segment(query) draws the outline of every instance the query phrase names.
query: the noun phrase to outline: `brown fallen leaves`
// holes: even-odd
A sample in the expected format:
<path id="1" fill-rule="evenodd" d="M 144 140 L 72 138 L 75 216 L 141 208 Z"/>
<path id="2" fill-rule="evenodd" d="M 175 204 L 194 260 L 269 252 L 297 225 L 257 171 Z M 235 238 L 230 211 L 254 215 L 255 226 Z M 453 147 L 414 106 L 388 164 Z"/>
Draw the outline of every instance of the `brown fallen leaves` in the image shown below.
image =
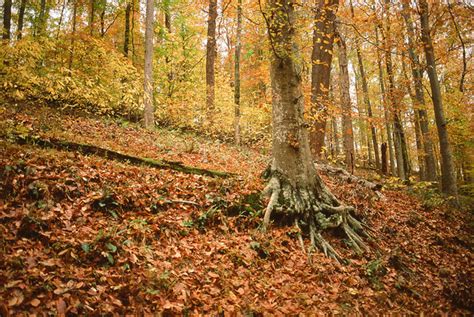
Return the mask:
<path id="1" fill-rule="evenodd" d="M 198 153 L 180 152 L 177 135 L 170 140 L 147 131 L 88 119 L 56 116 L 58 125 L 40 133 L 62 133 L 61 137 L 78 137 L 82 142 L 100 139 L 109 146 L 137 155 L 174 159 L 179 157 L 187 164 L 241 173 L 242 179 L 222 180 L 128 165 L 72 153 L 38 149 L 33 146 L 20 147 L 0 139 L 0 285 L 0 313 L 15 315 L 19 313 L 88 314 L 164 313 L 206 315 L 223 312 L 239 314 L 304 315 L 335 313 L 346 314 L 376 314 L 386 312 L 406 314 L 425 312 L 432 314 L 444 312 L 466 314 L 472 309 L 472 247 L 467 236 L 473 232 L 466 224 L 466 215 L 453 210 L 427 210 L 414 198 L 401 191 L 385 191 L 382 200 L 359 196 L 356 184 L 340 184 L 336 179 L 323 178 L 342 200 L 357 207 L 358 215 L 374 228 L 371 253 L 355 255 L 336 232 L 327 236 L 348 259 L 347 265 L 339 265 L 317 251 L 312 254 L 312 262 L 302 251 L 293 228 L 274 228 L 265 234 L 257 230 L 261 220 L 249 204 L 230 216 L 226 214 L 232 204 L 238 205 L 242 197 L 263 187 L 258 177 L 267 159 L 255 152 L 247 157 L 228 145 L 212 145 L 207 150 L 208 162 L 204 162 Z M 35 131 L 40 131 L 41 121 L 37 115 L 21 113 L 14 116 Z M 155 136 L 168 146 L 152 144 Z M 178 201 L 192 201 L 198 205 L 182 203 Z"/>

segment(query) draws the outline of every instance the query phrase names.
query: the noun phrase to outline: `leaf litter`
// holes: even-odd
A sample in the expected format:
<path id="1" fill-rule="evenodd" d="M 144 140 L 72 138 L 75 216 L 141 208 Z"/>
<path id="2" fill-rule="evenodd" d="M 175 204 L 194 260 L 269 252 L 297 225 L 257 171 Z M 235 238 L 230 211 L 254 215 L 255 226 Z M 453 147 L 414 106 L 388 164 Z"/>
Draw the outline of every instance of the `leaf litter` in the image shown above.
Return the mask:
<path id="1" fill-rule="evenodd" d="M 303 252 L 293 229 L 275 227 L 265 234 L 259 230 L 261 220 L 258 207 L 241 199 L 259 191 L 264 187 L 260 175 L 269 158 L 256 149 L 241 150 L 223 143 L 204 141 L 195 136 L 166 130 L 149 132 L 132 125 L 124 127 L 121 123 L 81 117 L 64 117 L 49 108 L 19 112 L 3 111 L 2 130 L 25 128 L 29 133 L 98 145 L 129 154 L 160 159 L 179 160 L 186 164 L 240 174 L 236 178 L 224 180 L 135 166 L 71 152 L 41 149 L 33 145 L 21 146 L 10 143 L 5 135 L 0 141 L 0 299 L 0 313 L 14 315 L 21 312 L 80 315 L 91 314 L 161 313 L 203 315 L 225 312 L 230 314 L 307 315 L 332 313 L 343 314 L 376 314 L 386 312 L 405 314 L 438 313 L 470 314 L 473 310 L 472 221 L 469 213 L 443 208 L 426 209 L 418 199 L 402 190 L 384 190 L 382 198 L 375 199 L 361 195 L 357 184 L 347 184 L 323 175 L 323 179 L 340 200 L 357 207 L 358 216 L 373 228 L 370 252 L 361 255 L 353 253 L 347 242 L 339 239 L 337 231 L 327 237 L 346 257 L 347 264 L 337 264 L 317 250 L 309 256 Z M 237 212 L 229 212 L 237 205 Z"/>

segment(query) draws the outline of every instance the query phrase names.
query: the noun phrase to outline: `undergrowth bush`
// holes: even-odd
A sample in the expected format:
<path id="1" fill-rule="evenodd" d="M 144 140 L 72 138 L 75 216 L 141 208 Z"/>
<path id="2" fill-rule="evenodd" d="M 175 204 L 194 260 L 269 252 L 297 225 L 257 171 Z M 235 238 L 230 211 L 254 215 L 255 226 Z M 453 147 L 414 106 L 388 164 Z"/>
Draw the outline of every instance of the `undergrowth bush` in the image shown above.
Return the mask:
<path id="1" fill-rule="evenodd" d="M 39 100 L 62 109 L 80 110 L 92 114 L 119 117 L 135 121 L 141 119 L 143 107 L 143 73 L 119 51 L 103 40 L 83 34 L 77 34 L 74 43 L 73 60 L 71 64 L 71 38 L 67 36 L 57 38 L 25 38 L 10 45 L 0 47 L 0 86 L 5 99 L 17 102 L 28 100 Z M 231 79 L 221 71 L 217 71 L 216 82 L 216 97 L 213 124 L 209 124 L 206 114 L 204 63 L 198 61 L 198 67 L 186 69 L 182 75 L 173 77 L 172 82 L 168 82 L 168 67 L 157 55 L 154 68 L 155 86 L 155 110 L 157 124 L 187 130 L 191 130 L 228 141 L 232 141 L 234 137 L 234 115 L 235 107 Z M 269 143 L 271 122 L 270 105 L 264 103 L 256 107 L 247 100 L 243 100 L 241 108 L 241 140 L 246 143 Z M 173 95 L 168 94 L 168 85 L 173 85 Z"/>
<path id="2" fill-rule="evenodd" d="M 44 38 L 40 40 L 27 38 L 21 40 L 10 46 L 3 46 L 1 51 L 0 64 L 0 84 L 5 95 L 11 99 L 18 101 L 29 99 L 40 100 L 63 107 L 69 107 L 96 114 L 129 116 L 138 115 L 141 111 L 142 85 L 142 76 L 133 65 L 118 52 L 108 47 L 99 39 L 87 37 L 75 41 L 72 65 L 70 64 L 71 48 L 68 38 L 63 37 L 58 39 Z"/>

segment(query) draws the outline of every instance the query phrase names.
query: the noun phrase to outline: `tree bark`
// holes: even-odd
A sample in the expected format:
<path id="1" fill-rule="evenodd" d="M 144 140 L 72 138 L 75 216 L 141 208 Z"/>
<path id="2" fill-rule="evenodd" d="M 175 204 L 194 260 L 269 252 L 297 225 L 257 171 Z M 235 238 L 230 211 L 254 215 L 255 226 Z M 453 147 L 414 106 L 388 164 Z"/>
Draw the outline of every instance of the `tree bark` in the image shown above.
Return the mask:
<path id="1" fill-rule="evenodd" d="M 90 8 L 89 15 L 89 32 L 90 36 L 93 36 L 94 26 L 95 21 L 95 17 L 96 1 L 94 0 L 90 0 L 90 5 L 89 3 Z"/>
<path id="2" fill-rule="evenodd" d="M 17 37 L 18 41 L 19 40 L 22 38 L 23 34 L 24 16 L 26 8 L 27 2 L 27 0 L 21 0 L 18 15 L 17 35 Z"/>
<path id="3" fill-rule="evenodd" d="M 370 100 L 368 89 L 368 85 L 363 62 L 360 46 L 359 38 L 356 38 L 355 43 L 358 63 L 361 80 L 364 102 L 366 106 L 369 123 L 371 134 L 372 143 L 374 150 L 375 159 L 376 167 L 378 170 L 381 168 L 380 163 L 380 157 L 377 138 L 376 128 L 373 121 L 373 117 L 372 106 Z M 355 15 L 352 3 L 350 0 L 351 12 L 353 19 Z"/>
<path id="4" fill-rule="evenodd" d="M 153 58 L 154 18 L 154 0 L 146 0 L 146 18 L 145 25 L 146 23 L 145 36 L 145 54 L 144 77 L 144 124 L 145 128 L 150 129 L 154 127 L 154 116 L 153 93 Z"/>
<path id="5" fill-rule="evenodd" d="M 464 85 L 465 77 L 467 73 L 467 59 L 466 44 L 462 36 L 457 22 L 456 22 L 454 14 L 452 10 L 452 4 L 448 1 L 447 0 L 448 7 L 448 11 L 452 20 L 456 34 L 461 44 L 462 52 L 462 57 L 463 67 L 460 80 L 459 88 L 460 92 L 464 92 Z"/>
<path id="6" fill-rule="evenodd" d="M 428 12 L 428 4 L 426 0 L 420 0 L 419 3 L 420 7 L 421 33 L 427 66 L 427 71 L 430 83 L 436 123 L 437 127 L 440 147 L 441 158 L 442 190 L 445 194 L 450 195 L 457 196 L 457 188 L 453 157 L 450 146 L 446 120 L 445 118 L 440 87 L 436 67 L 434 51 L 430 31 Z"/>
<path id="7" fill-rule="evenodd" d="M 124 54 L 127 58 L 128 56 L 129 49 L 130 35 L 130 19 L 131 9 L 131 5 L 130 1 L 127 1 L 125 12 L 125 25 L 124 44 L 124 48 L 123 46 Z"/>
<path id="8" fill-rule="evenodd" d="M 343 143 L 346 169 L 353 172 L 355 159 L 354 144 L 354 135 L 352 123 L 352 114 L 350 92 L 350 83 L 348 69 L 347 48 L 344 39 L 339 34 L 338 39 L 338 52 L 340 73 L 339 77 L 340 81 L 341 95 L 342 123 L 343 135 Z"/>
<path id="9" fill-rule="evenodd" d="M 385 50 L 385 63 L 389 85 L 388 96 L 390 107 L 389 111 L 392 113 L 394 131 L 393 129 L 395 150 L 395 158 L 397 162 L 397 174 L 400 179 L 404 180 L 408 180 L 408 174 L 409 172 L 405 137 L 402 124 L 400 118 L 400 110 L 398 109 L 398 101 L 395 97 L 395 86 L 391 53 L 392 49 L 390 23 L 391 25 L 389 8 L 390 0 L 385 0 L 385 7 L 387 20 L 386 27 L 386 31 L 383 37 Z"/>
<path id="10" fill-rule="evenodd" d="M 268 10 L 263 12 L 268 28 L 268 32 L 272 49 L 271 71 L 272 91 L 272 114 L 273 122 L 272 153 L 273 157 L 270 174 L 270 180 L 265 192 L 271 196 L 264 218 L 264 225 L 267 226 L 273 211 L 287 220 L 294 221 L 295 225 L 309 233 L 312 245 L 322 248 L 326 254 L 340 260 L 339 255 L 321 235 L 321 230 L 336 227 L 342 227 L 349 238 L 360 251 L 366 247 L 359 236 L 352 228 L 362 229 L 362 225 L 349 214 L 352 208 L 343 206 L 326 187 L 316 172 L 312 159 L 309 143 L 308 133 L 304 119 L 304 99 L 302 89 L 302 69 L 300 62 L 299 49 L 295 42 L 296 31 L 295 22 L 295 12 L 296 0 L 268 0 Z"/>
<path id="11" fill-rule="evenodd" d="M 46 0 L 41 0 L 40 5 L 40 11 L 37 26 L 37 31 L 35 35 L 38 36 L 43 36 L 46 30 L 47 22 L 48 9 L 47 5 Z"/>
<path id="12" fill-rule="evenodd" d="M 313 44 L 311 60 L 312 65 L 311 78 L 311 104 L 309 113 L 311 120 L 310 138 L 311 150 L 315 158 L 319 157 L 324 143 L 327 114 L 328 97 L 333 48 L 335 29 L 335 14 L 337 10 L 339 2 L 338 0 L 317 0 L 317 6 L 314 21 L 313 40 Z"/>
<path id="13" fill-rule="evenodd" d="M 240 67 L 241 45 L 242 21 L 242 0 L 238 0 L 237 7 L 237 30 L 236 37 L 235 58 L 234 62 L 235 62 L 234 78 L 235 82 L 234 89 L 235 117 L 234 120 L 235 140 L 235 144 L 240 145 L 240 99 L 241 95 L 240 91 L 241 87 L 240 74 Z"/>
<path id="14" fill-rule="evenodd" d="M 428 121 L 428 117 L 424 95 L 423 82 L 422 84 L 423 72 L 419 58 L 415 51 L 414 37 L 415 37 L 413 24 L 410 13 L 409 1 L 405 0 L 402 2 L 403 6 L 402 14 L 407 28 L 408 48 L 408 52 L 410 59 L 413 81 L 414 79 L 415 99 L 414 107 L 418 117 L 422 138 L 424 152 L 423 156 L 424 160 L 425 173 L 425 179 L 429 181 L 436 181 L 436 164 L 433 149 L 432 141 L 429 129 Z"/>
<path id="15" fill-rule="evenodd" d="M 209 0 L 209 12 L 207 34 L 206 57 L 206 105 L 207 107 L 206 112 L 208 123 L 212 125 L 214 112 L 215 108 L 215 61 L 217 53 L 216 38 L 216 30 L 217 8 L 217 0 Z"/>
<path id="16" fill-rule="evenodd" d="M 70 49 L 69 59 L 68 64 L 68 68 L 72 71 L 74 55 L 75 43 L 76 28 L 77 16 L 77 0 L 73 0 L 73 10 L 72 23 L 72 27 Z"/>
<path id="17" fill-rule="evenodd" d="M 382 63 L 382 58 L 379 50 L 377 50 L 377 60 L 379 83 L 382 101 L 383 106 L 384 110 L 385 123 L 387 136 L 387 146 L 389 151 L 390 171 L 392 175 L 396 175 L 395 162 L 395 158 L 393 142 L 392 133 L 392 127 L 388 109 L 384 81 Z M 379 26 L 375 27 L 376 42 L 377 48 L 379 45 L 378 32 Z"/>
<path id="18" fill-rule="evenodd" d="M 11 18 L 12 0 L 4 0 L 3 7 L 3 26 L 2 39 L 6 41 L 9 41 L 11 37 Z"/>

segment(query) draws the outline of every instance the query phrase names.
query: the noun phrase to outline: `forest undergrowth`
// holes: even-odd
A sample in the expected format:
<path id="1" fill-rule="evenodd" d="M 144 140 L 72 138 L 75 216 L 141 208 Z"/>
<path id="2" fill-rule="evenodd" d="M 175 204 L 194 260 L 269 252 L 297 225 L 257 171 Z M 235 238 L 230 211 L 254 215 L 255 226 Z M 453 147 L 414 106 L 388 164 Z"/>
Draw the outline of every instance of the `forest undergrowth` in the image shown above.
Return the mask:
<path id="1" fill-rule="evenodd" d="M 259 194 L 265 185 L 260 175 L 270 160 L 266 149 L 243 148 L 172 130 L 160 129 L 151 132 L 125 121 L 66 115 L 52 108 L 5 105 L 0 108 L 0 277 L 0 314 L 15 315 L 21 312 L 81 315 L 87 314 L 132 313 L 208 314 L 225 312 L 248 315 L 341 314 L 376 314 L 388 311 L 401 314 L 444 313 L 467 315 L 474 313 L 473 225 L 472 212 L 454 209 L 448 205 L 428 205 L 404 189 L 383 189 L 378 196 L 353 183 L 346 183 L 323 174 L 322 178 L 338 199 L 356 208 L 356 216 L 374 230 L 367 242 L 371 251 L 357 255 L 339 232 L 330 232 L 326 237 L 347 260 L 341 265 L 318 251 L 308 254 L 300 247 L 297 229 L 290 227 L 273 227 L 265 233 L 261 230 L 263 203 Z M 155 159 L 179 161 L 186 165 L 238 174 L 230 178 L 216 178 L 118 162 L 105 158 L 66 150 L 46 149 L 34 144 L 17 145 L 11 135 L 29 135 L 94 145 L 131 155 Z"/>

